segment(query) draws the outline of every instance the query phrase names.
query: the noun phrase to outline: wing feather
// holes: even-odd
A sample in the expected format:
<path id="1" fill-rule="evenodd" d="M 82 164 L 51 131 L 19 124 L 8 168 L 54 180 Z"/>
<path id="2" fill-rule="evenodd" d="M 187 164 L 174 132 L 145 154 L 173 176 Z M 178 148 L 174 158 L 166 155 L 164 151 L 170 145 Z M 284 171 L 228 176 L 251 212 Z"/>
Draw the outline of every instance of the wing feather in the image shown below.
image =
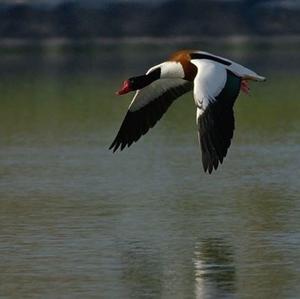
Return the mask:
<path id="1" fill-rule="evenodd" d="M 132 143 L 136 141 L 158 122 L 173 102 L 176 99 L 193 88 L 193 83 L 180 79 L 160 79 L 141 90 L 137 91 L 131 103 L 116 137 L 112 143 L 109 149 L 113 149 L 114 153 L 119 147 L 122 151 L 127 144 L 128 148 Z"/>
<path id="2" fill-rule="evenodd" d="M 226 155 L 232 139 L 234 130 L 234 115 L 233 108 L 235 101 L 239 94 L 241 83 L 241 78 L 229 70 L 224 68 L 217 63 L 213 62 L 205 61 L 195 61 L 194 63 L 198 68 L 198 73 L 195 79 L 194 86 L 195 84 L 194 92 L 195 102 L 197 106 L 197 112 L 198 136 L 201 147 L 202 155 L 202 162 L 204 170 L 210 173 L 215 169 L 216 170 Z"/>
<path id="3" fill-rule="evenodd" d="M 222 64 L 225 68 L 229 70 L 238 76 L 244 78 L 244 79 L 248 79 L 256 81 L 264 81 L 267 79 L 264 77 L 259 75 L 253 71 L 235 62 L 225 58 L 206 52 L 200 51 L 194 51 L 190 54 L 192 58 L 193 59 L 197 59 L 199 60 L 204 59 L 213 61 Z"/>

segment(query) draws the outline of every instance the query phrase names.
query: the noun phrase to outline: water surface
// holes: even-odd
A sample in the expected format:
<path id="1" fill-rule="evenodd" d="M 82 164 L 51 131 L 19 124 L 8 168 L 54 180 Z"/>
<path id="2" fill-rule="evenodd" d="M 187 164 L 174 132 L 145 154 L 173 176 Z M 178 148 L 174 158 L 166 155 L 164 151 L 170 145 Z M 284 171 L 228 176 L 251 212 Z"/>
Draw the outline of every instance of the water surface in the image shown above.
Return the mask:
<path id="1" fill-rule="evenodd" d="M 0 297 L 8 298 L 297 298 L 299 293 L 300 265 L 299 175 L 300 157 L 300 103 L 298 99 L 299 73 L 299 50 L 290 48 L 274 47 L 269 45 L 225 46 L 191 44 L 177 47 L 199 48 L 227 56 L 253 68 L 269 78 L 265 84 L 252 84 L 251 96 L 241 96 L 235 105 L 236 125 L 235 136 L 227 157 L 217 172 L 209 175 L 203 173 L 196 134 L 195 109 L 191 95 L 185 96 L 175 103 L 155 128 L 129 149 L 121 153 L 113 154 L 107 149 L 116 134 L 131 97 L 118 98 L 113 94 L 124 78 L 143 73 L 149 66 L 160 61 L 175 46 L 145 46 L 133 45 L 123 46 L 92 46 L 1 49 L 0 156 Z"/>

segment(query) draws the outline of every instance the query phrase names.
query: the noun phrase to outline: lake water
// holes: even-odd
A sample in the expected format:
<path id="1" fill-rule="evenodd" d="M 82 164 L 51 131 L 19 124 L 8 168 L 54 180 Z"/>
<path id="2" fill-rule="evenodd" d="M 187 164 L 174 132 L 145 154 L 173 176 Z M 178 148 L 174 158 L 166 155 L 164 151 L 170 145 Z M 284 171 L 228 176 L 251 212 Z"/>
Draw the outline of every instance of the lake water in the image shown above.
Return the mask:
<path id="1" fill-rule="evenodd" d="M 274 298 L 300 298 L 300 265 L 300 102 L 299 98 L 300 74 L 300 46 L 263 43 L 235 45 L 202 44 L 194 42 L 190 44 L 99 45 L 1 47 L 0 78 L 0 255 L 0 298 Z M 119 87 L 123 79 L 143 73 L 148 67 L 161 61 L 171 52 L 184 47 L 206 50 L 234 59 L 268 77 L 267 83 L 251 84 L 251 96 L 241 96 L 235 105 L 236 127 L 233 143 L 222 166 L 211 175 L 203 173 L 196 132 L 195 109 L 191 94 L 184 96 L 174 104 L 156 127 L 129 149 L 113 154 L 108 149 L 122 121 L 132 96 L 117 97 L 113 94 Z"/>

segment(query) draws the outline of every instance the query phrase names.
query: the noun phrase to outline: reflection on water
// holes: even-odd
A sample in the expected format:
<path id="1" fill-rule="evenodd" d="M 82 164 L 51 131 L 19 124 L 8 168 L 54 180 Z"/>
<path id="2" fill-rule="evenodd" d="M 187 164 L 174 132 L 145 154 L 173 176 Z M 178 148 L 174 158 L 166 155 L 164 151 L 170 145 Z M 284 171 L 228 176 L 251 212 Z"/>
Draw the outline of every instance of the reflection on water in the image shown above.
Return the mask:
<path id="1" fill-rule="evenodd" d="M 236 103 L 236 132 L 228 156 L 219 171 L 210 176 L 203 173 L 195 128 L 195 108 L 190 94 L 172 106 L 161 122 L 139 142 L 124 152 L 113 154 L 108 151 L 131 97 L 116 98 L 114 92 L 121 80 L 133 74 L 138 74 L 174 50 L 174 45 L 163 45 L 150 45 L 58 47 L 15 49 L 0 49 L 3 57 L 0 63 L 1 118 L 0 135 L 0 297 L 7 298 L 226 298 L 296 298 L 299 293 L 299 224 L 299 198 L 300 102 L 295 98 L 299 84 L 299 52 L 297 47 L 287 49 L 263 45 L 241 46 L 201 45 L 178 45 L 178 48 L 199 48 L 223 54 L 249 66 L 268 77 L 268 83 L 253 85 L 251 97 L 242 96 Z"/>
<path id="2" fill-rule="evenodd" d="M 161 262 L 159 254 L 155 254 L 152 249 L 143 246 L 137 243 L 131 247 L 130 251 L 126 251 L 122 252 L 121 258 L 122 274 L 122 282 L 127 290 L 128 298 L 139 298 L 142 289 L 145 294 L 150 295 L 157 298 L 157 295 L 161 294 L 162 282 L 161 278 L 163 268 L 160 262 Z"/>
<path id="3" fill-rule="evenodd" d="M 232 248 L 219 239 L 206 239 L 197 244 L 195 250 L 194 266 L 195 268 L 195 294 L 197 299 L 212 298 L 232 298 L 235 290 L 235 269 Z"/>

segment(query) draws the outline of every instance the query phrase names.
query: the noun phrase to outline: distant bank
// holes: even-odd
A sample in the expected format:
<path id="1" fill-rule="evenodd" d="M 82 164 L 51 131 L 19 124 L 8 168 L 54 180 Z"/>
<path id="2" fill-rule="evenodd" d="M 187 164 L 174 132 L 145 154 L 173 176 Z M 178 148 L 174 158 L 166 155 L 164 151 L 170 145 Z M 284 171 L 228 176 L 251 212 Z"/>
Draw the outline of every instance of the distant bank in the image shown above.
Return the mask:
<path id="1" fill-rule="evenodd" d="M 49 7 L 42 5 L 31 5 L 24 2 L 3 5 L 0 1 L 0 40 L 11 39 L 45 40 L 49 39 L 92 40 L 112 41 L 122 39 L 127 41 L 138 38 L 142 39 L 146 36 L 153 41 L 161 39 L 166 40 L 173 40 L 175 36 L 191 38 L 206 37 L 213 37 L 213 39 L 227 39 L 231 37 L 252 37 L 256 39 L 258 35 L 263 39 L 300 35 L 299 17 L 300 13 L 300 5 L 298 1 L 247 0 L 231 1 L 211 0 L 193 1 L 170 0 L 156 3 L 113 2 L 99 7 L 84 6 L 84 2 L 66 1 L 58 5 Z"/>
<path id="2" fill-rule="evenodd" d="M 41 46 L 48 47 L 55 47 L 71 45 L 76 45 L 80 46 L 91 45 L 98 46 L 105 45 L 138 44 L 150 44 L 154 45 L 169 44 L 183 44 L 202 43 L 217 44 L 240 45 L 250 43 L 282 45 L 286 46 L 289 45 L 300 47 L 300 33 L 299 35 L 271 36 L 246 36 L 236 35 L 219 37 L 219 38 L 205 36 L 199 37 L 179 37 L 149 37 L 145 36 L 137 37 L 107 38 L 109 37 L 100 38 L 78 39 L 55 37 L 41 39 L 23 38 L 0 38 L 0 48 Z"/>

